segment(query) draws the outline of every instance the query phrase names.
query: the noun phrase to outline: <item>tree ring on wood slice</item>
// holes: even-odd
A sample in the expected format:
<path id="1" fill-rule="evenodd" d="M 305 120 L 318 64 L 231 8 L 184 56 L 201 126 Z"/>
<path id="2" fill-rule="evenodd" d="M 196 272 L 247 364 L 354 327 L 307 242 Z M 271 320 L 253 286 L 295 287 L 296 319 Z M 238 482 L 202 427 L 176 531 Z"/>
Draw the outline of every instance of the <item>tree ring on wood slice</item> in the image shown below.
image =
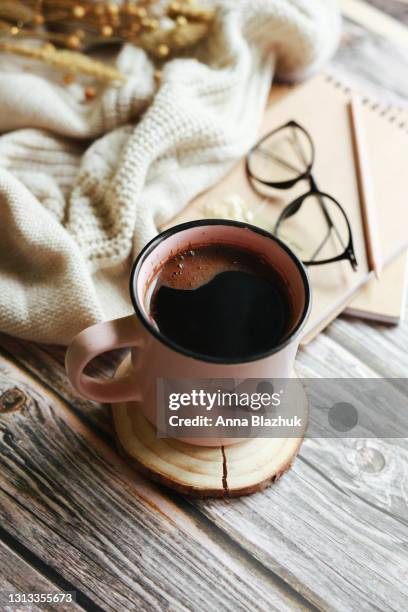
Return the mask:
<path id="1" fill-rule="evenodd" d="M 304 437 L 290 438 L 252 438 L 231 446 L 211 447 L 192 445 L 177 439 L 156 437 L 156 428 L 146 419 L 137 403 L 131 402 L 122 402 L 111 406 L 116 441 L 120 453 L 129 464 L 153 480 L 182 493 L 197 497 L 235 497 L 252 494 L 265 488 L 277 480 L 291 467 L 303 441 Z M 129 355 L 118 368 L 116 376 L 125 376 L 130 365 Z"/>

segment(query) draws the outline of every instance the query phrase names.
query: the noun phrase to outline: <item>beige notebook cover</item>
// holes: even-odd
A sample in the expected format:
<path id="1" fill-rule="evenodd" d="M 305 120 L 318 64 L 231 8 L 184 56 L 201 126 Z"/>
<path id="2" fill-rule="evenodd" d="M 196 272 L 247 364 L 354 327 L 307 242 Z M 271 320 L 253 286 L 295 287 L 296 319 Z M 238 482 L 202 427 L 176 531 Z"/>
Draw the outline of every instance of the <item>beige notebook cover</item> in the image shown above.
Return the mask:
<path id="1" fill-rule="evenodd" d="M 319 188 L 331 194 L 339 200 L 347 211 L 353 231 L 354 245 L 359 266 L 357 272 L 353 272 L 348 262 L 308 268 L 313 290 L 313 307 L 305 333 L 308 340 L 330 322 L 351 300 L 369 277 L 354 161 L 351 130 L 347 105 L 349 97 L 348 91 L 328 77 L 320 75 L 295 88 L 267 109 L 260 133 L 264 133 L 292 119 L 296 120 L 307 128 L 313 137 L 316 149 L 314 173 Z M 405 160 L 408 153 L 408 137 L 405 131 L 391 119 L 383 109 L 366 104 L 364 108 L 364 126 L 369 151 L 376 153 L 369 156 L 377 202 L 383 204 L 377 210 L 384 262 L 388 262 L 408 246 L 408 208 L 405 203 L 401 187 L 401 177 L 405 176 Z M 232 194 L 237 194 L 252 212 L 250 222 L 272 230 L 282 207 L 308 188 L 305 182 L 293 189 L 277 193 L 273 200 L 256 193 L 247 180 L 243 159 L 222 181 L 194 200 L 183 213 L 173 220 L 172 224 L 190 219 L 224 215 L 212 215 L 208 212 L 216 208 L 218 202 L 230 199 Z"/>
<path id="2" fill-rule="evenodd" d="M 407 293 L 408 267 L 408 258 L 407 253 L 403 253 L 383 270 L 380 280 L 372 279 L 360 290 L 358 294 L 351 302 L 345 311 L 348 315 L 391 324 L 397 324 L 404 318 Z"/>

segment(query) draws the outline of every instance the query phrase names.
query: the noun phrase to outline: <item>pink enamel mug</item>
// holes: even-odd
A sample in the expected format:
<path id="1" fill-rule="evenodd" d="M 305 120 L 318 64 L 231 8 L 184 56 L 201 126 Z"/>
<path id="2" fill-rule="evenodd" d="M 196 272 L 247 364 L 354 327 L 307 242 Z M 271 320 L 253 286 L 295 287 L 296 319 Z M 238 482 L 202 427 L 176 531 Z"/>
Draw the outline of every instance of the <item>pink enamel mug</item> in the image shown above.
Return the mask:
<path id="1" fill-rule="evenodd" d="M 82 331 L 74 338 L 67 351 L 66 358 L 66 368 L 69 379 L 77 391 L 87 399 L 111 403 L 127 401 L 136 402 L 152 425 L 156 425 L 156 383 L 158 379 L 200 378 L 211 379 L 289 378 L 293 376 L 293 368 L 301 334 L 310 311 L 311 301 L 310 284 L 304 266 L 292 251 L 280 240 L 268 232 L 245 223 L 225 220 L 198 220 L 175 226 L 158 235 L 141 251 L 133 266 L 130 279 L 130 294 L 135 312 L 126 317 L 94 325 Z M 165 262 L 179 252 L 196 247 L 210 244 L 223 244 L 243 248 L 261 256 L 279 273 L 286 285 L 294 314 L 290 329 L 282 343 L 266 352 L 246 360 L 214 358 L 198 354 L 176 344 L 159 331 L 148 311 L 148 292 L 157 273 Z M 125 377 L 106 380 L 92 378 L 83 372 L 90 361 L 105 352 L 126 347 L 131 349 L 131 372 Z M 207 439 L 188 439 L 192 444 L 210 446 L 234 444 L 238 439 Z"/>

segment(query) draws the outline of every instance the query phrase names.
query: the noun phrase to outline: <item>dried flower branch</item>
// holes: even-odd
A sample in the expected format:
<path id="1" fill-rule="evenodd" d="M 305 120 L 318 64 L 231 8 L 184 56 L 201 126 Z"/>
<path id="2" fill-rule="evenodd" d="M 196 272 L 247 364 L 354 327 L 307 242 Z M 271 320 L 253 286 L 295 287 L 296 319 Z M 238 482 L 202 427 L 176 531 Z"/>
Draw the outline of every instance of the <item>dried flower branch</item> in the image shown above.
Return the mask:
<path id="1" fill-rule="evenodd" d="M 168 4 L 151 0 L 128 1 L 121 4 L 109 2 L 91 2 L 87 0 L 20 0 L 13 2 L 9 0 L 0 0 L 0 19 L 9 22 L 9 36 L 25 37 L 28 32 L 33 38 L 44 38 L 44 34 L 48 33 L 50 37 L 57 32 L 62 33 L 58 42 L 74 50 L 85 50 L 91 46 L 112 42 L 131 42 L 144 48 L 157 57 L 162 57 L 162 53 L 153 47 L 154 34 L 151 38 L 149 33 L 162 32 L 158 37 L 159 45 L 168 44 L 170 53 L 195 44 L 208 33 L 214 18 L 214 11 L 202 8 L 193 1 L 185 0 L 173 1 Z M 189 28 L 190 24 L 201 24 L 199 28 Z M 168 22 L 162 24 L 164 17 Z M 184 36 L 183 27 L 187 28 Z M 173 49 L 172 40 L 176 41 Z M 174 35 L 169 33 L 174 30 Z"/>
<path id="2" fill-rule="evenodd" d="M 38 59 L 66 71 L 89 75 L 107 82 L 119 82 L 124 80 L 124 76 L 116 70 L 90 59 L 82 53 L 94 47 L 106 44 L 129 42 L 141 47 L 158 60 L 163 61 L 174 55 L 194 46 L 208 35 L 214 19 L 214 11 L 200 6 L 195 0 L 178 0 L 167 3 L 162 0 L 128 0 L 120 4 L 112 2 L 96 2 L 88 0 L 0 0 L 0 50 Z M 18 45 L 15 41 L 28 38 L 54 43 L 72 51 Z"/>
<path id="3" fill-rule="evenodd" d="M 36 47 L 7 42 L 0 42 L 0 51 L 11 53 L 42 61 L 60 70 L 73 74 L 81 74 L 94 77 L 95 79 L 107 82 L 119 83 L 126 80 L 125 76 L 115 68 L 106 65 L 101 62 L 91 59 L 83 54 L 68 50 L 57 50 L 50 44 L 40 47 Z"/>

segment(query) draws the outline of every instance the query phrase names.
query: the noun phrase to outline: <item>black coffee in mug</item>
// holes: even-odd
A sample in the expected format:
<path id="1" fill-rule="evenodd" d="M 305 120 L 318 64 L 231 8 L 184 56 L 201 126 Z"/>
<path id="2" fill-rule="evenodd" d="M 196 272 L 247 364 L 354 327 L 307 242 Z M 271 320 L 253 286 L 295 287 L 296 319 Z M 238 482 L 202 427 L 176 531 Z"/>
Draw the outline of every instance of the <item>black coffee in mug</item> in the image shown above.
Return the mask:
<path id="1" fill-rule="evenodd" d="M 180 346 L 200 355 L 218 358 L 241 358 L 245 360 L 270 350 L 281 343 L 290 329 L 293 318 L 291 300 L 284 280 L 270 265 L 254 253 L 230 245 L 206 245 L 176 254 L 163 265 L 153 281 L 149 308 L 151 317 L 162 334 Z"/>

